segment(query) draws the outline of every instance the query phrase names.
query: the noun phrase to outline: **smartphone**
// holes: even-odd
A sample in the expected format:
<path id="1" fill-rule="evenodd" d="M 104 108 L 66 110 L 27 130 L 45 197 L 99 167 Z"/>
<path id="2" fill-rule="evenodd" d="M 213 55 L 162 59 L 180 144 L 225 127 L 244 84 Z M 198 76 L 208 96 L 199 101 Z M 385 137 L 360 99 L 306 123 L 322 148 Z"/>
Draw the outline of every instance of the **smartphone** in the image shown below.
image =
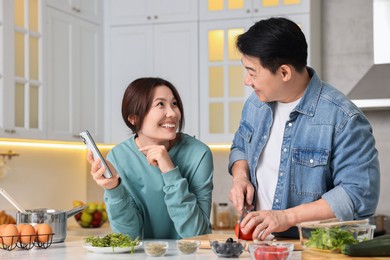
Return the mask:
<path id="1" fill-rule="evenodd" d="M 106 178 L 112 178 L 113 176 L 104 158 L 97 147 L 91 135 L 88 131 L 84 131 L 80 133 L 80 136 L 83 141 L 86 145 L 88 149 L 88 150 L 92 151 L 94 160 L 95 160 L 98 158 L 99 158 L 101 162 L 101 166 L 104 166 L 106 169 L 105 173 L 102 175 Z"/>

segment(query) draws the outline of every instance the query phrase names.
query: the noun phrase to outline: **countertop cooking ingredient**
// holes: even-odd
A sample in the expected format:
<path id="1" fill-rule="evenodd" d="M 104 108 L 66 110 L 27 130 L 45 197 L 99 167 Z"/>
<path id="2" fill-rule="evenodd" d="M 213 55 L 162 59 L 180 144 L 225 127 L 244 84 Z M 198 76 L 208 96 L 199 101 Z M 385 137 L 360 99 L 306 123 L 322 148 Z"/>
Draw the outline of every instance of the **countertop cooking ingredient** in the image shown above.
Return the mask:
<path id="1" fill-rule="evenodd" d="M 363 241 L 359 243 L 346 245 L 342 248 L 342 253 L 350 256 L 359 257 L 371 257 L 390 256 L 390 234 L 386 235 L 384 235 L 376 237 L 374 239 Z"/>
<path id="2" fill-rule="evenodd" d="M 136 252 L 135 251 L 133 247 L 139 244 L 140 242 L 139 238 L 133 239 L 128 235 L 119 233 L 111 233 L 103 237 L 96 237 L 92 236 L 85 239 L 85 242 L 95 247 L 113 247 L 111 248 L 118 247 L 128 247 L 132 248 L 132 253 Z"/>
<path id="3" fill-rule="evenodd" d="M 251 240 L 253 239 L 252 236 L 255 229 L 254 227 L 249 233 L 246 234 L 244 233 L 243 232 L 240 228 L 240 224 L 238 223 L 237 222 L 235 229 L 235 233 L 237 237 L 237 238 L 245 240 Z"/>
<path id="4" fill-rule="evenodd" d="M 20 242 L 24 244 L 31 244 L 35 241 L 36 237 L 36 232 L 33 226 L 29 224 L 26 224 L 22 225 L 19 235 L 20 235 Z M 19 223 L 18 227 L 20 225 Z"/>
<path id="5" fill-rule="evenodd" d="M 146 254 L 150 256 L 163 256 L 165 255 L 168 248 L 168 243 L 166 242 L 160 242 L 156 241 L 158 242 L 145 242 L 145 244 L 144 249 Z"/>
<path id="6" fill-rule="evenodd" d="M 51 226 L 48 224 L 46 223 L 36 224 L 36 229 L 37 233 L 38 241 L 44 243 L 50 241 L 51 237 L 53 232 Z"/>
<path id="7" fill-rule="evenodd" d="M 200 245 L 200 241 L 199 240 L 191 241 L 186 241 L 182 240 L 177 242 L 177 246 L 179 251 L 185 254 L 190 254 L 195 253 Z"/>
<path id="8" fill-rule="evenodd" d="M 18 237 L 19 235 L 18 230 L 15 224 L 6 224 L 6 225 L 3 229 L 1 235 L 0 243 L 1 243 L 7 246 L 11 246 L 17 243 Z"/>
<path id="9" fill-rule="evenodd" d="M 343 229 L 339 227 L 334 227 L 327 230 L 321 229 L 315 230 L 311 232 L 311 236 L 305 246 L 321 249 L 334 251 L 340 250 L 343 245 L 357 243 L 358 241 L 353 235 L 352 233 L 347 230 Z"/>
<path id="10" fill-rule="evenodd" d="M 228 238 L 225 242 L 211 241 L 210 242 L 212 249 L 218 256 L 225 257 L 237 257 L 241 255 L 244 249 L 245 245 L 238 241 L 234 241 L 232 238 Z"/>
<path id="11" fill-rule="evenodd" d="M 289 253 L 289 249 L 286 247 L 282 247 L 270 245 L 268 246 L 262 246 L 257 248 L 254 255 L 256 260 L 266 260 L 270 259 L 279 260 L 286 260 L 288 257 Z"/>

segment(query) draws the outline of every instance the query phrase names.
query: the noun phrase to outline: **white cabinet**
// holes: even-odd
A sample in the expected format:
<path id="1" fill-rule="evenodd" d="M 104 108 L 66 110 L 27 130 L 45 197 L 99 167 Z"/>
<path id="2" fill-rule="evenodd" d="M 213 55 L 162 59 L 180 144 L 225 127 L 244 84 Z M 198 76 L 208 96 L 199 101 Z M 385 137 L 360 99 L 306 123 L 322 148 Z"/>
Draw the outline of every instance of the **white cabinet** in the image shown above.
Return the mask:
<path id="1" fill-rule="evenodd" d="M 102 0 L 47 0 L 47 5 L 68 13 L 75 16 L 79 18 L 85 19 L 96 23 L 100 23 L 102 19 Z"/>
<path id="2" fill-rule="evenodd" d="M 198 96 L 198 39 L 197 37 L 198 27 L 196 22 L 184 22 L 178 23 L 151 25 L 142 25 L 118 27 L 111 27 L 109 37 L 109 48 L 107 56 L 109 66 L 105 69 L 108 73 L 108 82 L 105 95 L 109 95 L 106 117 L 107 118 L 106 129 L 107 134 L 106 138 L 106 142 L 117 143 L 129 138 L 130 131 L 123 121 L 121 114 L 121 103 L 124 92 L 129 83 L 139 77 L 161 77 L 171 82 L 178 90 L 183 101 L 186 121 L 184 132 L 194 135 L 198 134 L 198 108 L 197 104 Z"/>
<path id="3" fill-rule="evenodd" d="M 47 79 L 48 91 L 47 95 L 48 105 L 48 138 L 58 140 L 68 140 L 79 141 L 78 135 L 81 130 L 89 130 L 97 141 L 103 141 L 103 111 L 102 66 L 102 41 L 100 26 L 81 19 L 78 19 L 66 13 L 48 7 L 47 12 L 47 44 L 48 48 L 47 71 Z"/>
<path id="4" fill-rule="evenodd" d="M 243 33 L 258 20 L 267 18 L 271 16 L 282 16 L 287 17 L 296 22 L 302 29 L 306 37 L 309 47 L 308 54 L 308 65 L 314 67 L 319 74 L 321 72 L 320 59 L 320 20 L 319 11 L 320 3 L 316 0 L 264 0 L 260 1 L 244 0 L 233 0 L 221 1 L 205 0 L 200 2 L 199 45 L 199 56 L 200 68 L 199 72 L 200 82 L 200 88 L 199 109 L 201 117 L 200 124 L 200 139 L 207 143 L 230 144 L 237 129 L 241 116 L 241 112 L 244 102 L 251 92 L 251 88 L 244 86 L 244 78 L 245 72 L 240 61 L 241 58 L 235 47 L 236 36 Z"/>
<path id="5" fill-rule="evenodd" d="M 199 18 L 201 21 L 212 20 L 216 20 L 250 18 L 276 16 L 307 13 L 310 12 L 311 6 L 320 0 L 227 0 L 223 1 L 207 0 L 199 1 Z"/>
<path id="6" fill-rule="evenodd" d="M 109 14 L 108 18 L 110 25 L 126 25 L 158 23 L 175 22 L 181 21 L 182 22 L 197 21 L 198 15 L 198 1 L 194 0 L 109 0 L 108 9 Z"/>
<path id="7" fill-rule="evenodd" d="M 0 88 L 1 94 L 1 109 L 0 123 L 1 137 L 22 138 L 44 138 L 46 133 L 45 108 L 45 86 L 43 80 L 44 76 L 43 63 L 43 36 L 42 15 L 42 1 L 38 0 L 27 3 L 27 1 L 1 1 L 1 46 L 2 57 L 1 74 L 0 78 L 1 84 Z"/>
<path id="8" fill-rule="evenodd" d="M 0 4 L 0 133 L 1 133 L 3 133 L 4 130 L 6 126 L 5 125 L 5 104 L 4 106 L 5 101 L 4 78 L 4 48 L 4 25 L 3 27 L 4 19 L 4 12 L 3 14 L 4 8 L 4 1 L 1 1 Z M 1 135 L 0 136 L 2 138 L 2 134 Z"/>

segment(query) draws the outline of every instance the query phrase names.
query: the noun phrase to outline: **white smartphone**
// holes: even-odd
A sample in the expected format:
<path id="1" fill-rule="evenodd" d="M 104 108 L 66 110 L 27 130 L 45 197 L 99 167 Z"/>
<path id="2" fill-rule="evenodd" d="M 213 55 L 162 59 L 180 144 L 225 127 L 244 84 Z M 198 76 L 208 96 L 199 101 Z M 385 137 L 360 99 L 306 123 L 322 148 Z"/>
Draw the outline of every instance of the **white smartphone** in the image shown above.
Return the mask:
<path id="1" fill-rule="evenodd" d="M 91 135 L 88 131 L 84 131 L 80 133 L 80 136 L 83 141 L 86 145 L 88 149 L 88 150 L 92 151 L 94 160 L 95 160 L 98 158 L 99 158 L 101 162 L 101 166 L 104 166 L 106 169 L 105 173 L 102 175 L 106 178 L 112 178 L 113 176 L 104 158 L 100 152 L 93 139 Z"/>

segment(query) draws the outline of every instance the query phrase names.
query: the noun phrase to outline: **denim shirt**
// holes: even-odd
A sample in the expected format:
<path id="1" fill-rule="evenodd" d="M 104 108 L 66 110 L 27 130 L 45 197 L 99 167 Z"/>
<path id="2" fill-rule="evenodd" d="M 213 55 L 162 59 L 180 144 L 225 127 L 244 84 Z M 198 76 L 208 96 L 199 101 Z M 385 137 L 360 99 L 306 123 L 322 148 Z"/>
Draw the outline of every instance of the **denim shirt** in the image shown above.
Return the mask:
<path id="1" fill-rule="evenodd" d="M 380 183 L 380 172 L 377 152 L 371 126 L 364 114 L 338 90 L 321 81 L 313 69 L 307 68 L 311 77 L 309 84 L 301 100 L 291 113 L 289 119 L 286 123 L 282 143 L 278 179 L 272 209 L 277 210 L 290 208 L 298 205 L 315 201 L 321 198 L 325 199 L 332 209 L 336 217 L 342 220 L 360 219 L 369 217 L 375 213 L 379 197 Z M 229 157 L 229 170 L 230 174 L 233 163 L 238 160 L 247 160 L 250 172 L 250 180 L 257 191 L 256 168 L 259 158 L 268 139 L 273 119 L 272 109 L 273 103 L 265 103 L 260 101 L 253 92 L 243 107 L 242 116 L 238 130 L 235 134 Z"/>

